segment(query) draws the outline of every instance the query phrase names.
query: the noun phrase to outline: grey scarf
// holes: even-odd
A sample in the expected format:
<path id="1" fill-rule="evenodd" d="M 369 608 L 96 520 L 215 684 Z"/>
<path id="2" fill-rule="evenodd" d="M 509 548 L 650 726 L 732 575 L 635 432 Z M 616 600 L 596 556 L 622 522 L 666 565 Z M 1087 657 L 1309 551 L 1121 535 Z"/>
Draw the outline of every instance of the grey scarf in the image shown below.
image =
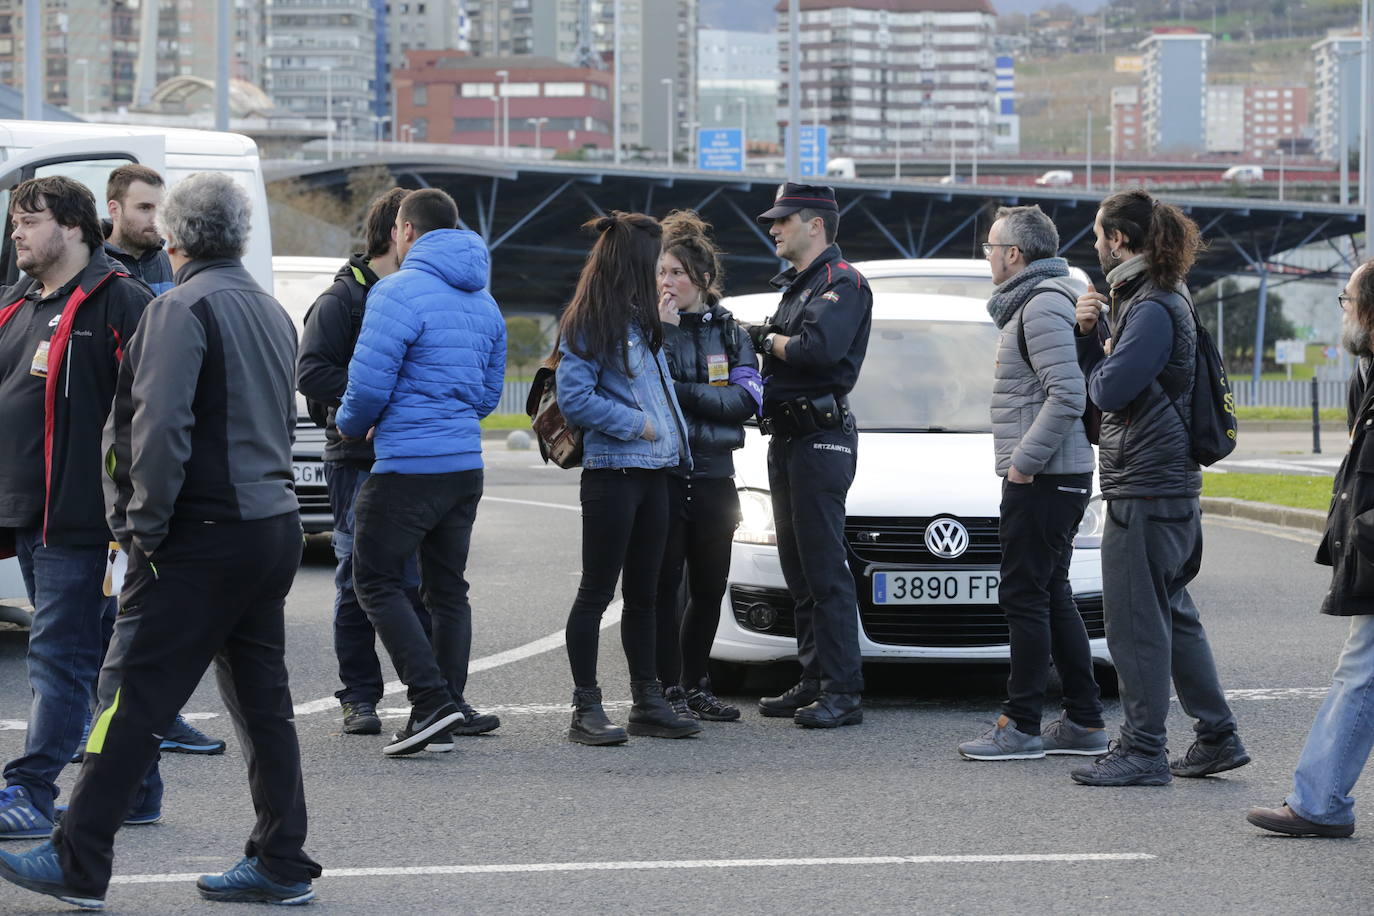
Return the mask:
<path id="1" fill-rule="evenodd" d="M 1045 279 L 1069 276 L 1067 260 L 1057 257 L 1050 257 L 1031 262 L 1020 272 L 997 286 L 987 305 L 987 309 L 998 329 L 1002 328 L 1019 309 L 1034 295 L 1036 287 Z"/>
<path id="2" fill-rule="evenodd" d="M 1106 274 L 1106 279 L 1109 285 L 1114 287 L 1126 282 L 1148 271 L 1149 263 L 1144 254 L 1137 254 L 1123 261 Z"/>

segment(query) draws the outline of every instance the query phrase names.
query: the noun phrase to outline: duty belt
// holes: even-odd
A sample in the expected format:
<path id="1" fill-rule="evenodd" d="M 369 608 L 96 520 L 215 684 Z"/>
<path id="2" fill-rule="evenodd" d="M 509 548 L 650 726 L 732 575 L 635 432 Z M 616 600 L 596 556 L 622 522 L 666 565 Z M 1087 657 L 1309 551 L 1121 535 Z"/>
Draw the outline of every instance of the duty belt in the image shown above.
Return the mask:
<path id="1" fill-rule="evenodd" d="M 760 420 L 760 429 L 764 434 L 791 436 L 808 435 L 826 429 L 839 428 L 850 413 L 846 397 L 827 394 L 816 398 L 802 396 L 785 401 L 765 403 L 765 416 Z"/>

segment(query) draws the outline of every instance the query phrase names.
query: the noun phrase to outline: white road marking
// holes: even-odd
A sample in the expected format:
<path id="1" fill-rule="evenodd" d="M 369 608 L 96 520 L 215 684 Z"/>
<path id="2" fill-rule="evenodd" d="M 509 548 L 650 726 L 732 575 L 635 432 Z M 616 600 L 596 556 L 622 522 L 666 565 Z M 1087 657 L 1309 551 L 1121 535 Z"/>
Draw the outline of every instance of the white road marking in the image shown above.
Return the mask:
<path id="1" fill-rule="evenodd" d="M 581 507 L 572 505 L 538 501 L 483 495 L 482 502 L 498 502 L 547 508 L 552 508 L 568 511 L 581 512 Z"/>
<path id="2" fill-rule="evenodd" d="M 1222 516 L 1203 515 L 1203 523 L 1240 530 L 1254 532 L 1315 546 L 1320 544 L 1322 535 L 1316 532 L 1300 529 L 1295 529 L 1241 518 Z"/>
<path id="3" fill-rule="evenodd" d="M 1298 472 L 1306 475 L 1327 476 L 1333 475 L 1343 459 L 1343 454 L 1329 456 L 1314 456 L 1297 459 L 1229 459 L 1224 462 L 1225 467 L 1217 470 L 1270 470 L 1291 473 Z"/>
<path id="4" fill-rule="evenodd" d="M 1304 699 L 1324 699 L 1329 691 L 1329 686 L 1313 687 L 1265 688 L 1225 690 L 1225 695 L 1228 700 L 1251 700 L 1258 701 Z"/>
<path id="5" fill-rule="evenodd" d="M 839 866 L 1056 863 L 1138 862 L 1156 859 L 1155 855 L 1142 853 L 1059 853 L 1053 854 L 921 855 L 781 858 L 567 862 L 377 867 L 325 869 L 321 878 L 510 874 L 566 872 L 729 869 L 738 868 L 785 868 Z M 116 875 L 111 880 L 111 884 L 157 884 L 195 881 L 199 874 L 176 874 Z"/>

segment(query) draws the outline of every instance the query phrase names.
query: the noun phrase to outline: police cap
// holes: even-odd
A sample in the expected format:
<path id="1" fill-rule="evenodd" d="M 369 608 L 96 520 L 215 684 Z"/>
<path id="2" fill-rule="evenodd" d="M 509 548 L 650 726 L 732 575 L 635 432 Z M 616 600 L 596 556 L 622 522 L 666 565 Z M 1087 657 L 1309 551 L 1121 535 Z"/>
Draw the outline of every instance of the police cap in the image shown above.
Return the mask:
<path id="1" fill-rule="evenodd" d="M 834 189 L 828 186 L 802 184 L 787 182 L 780 187 L 772 208 L 755 217 L 761 224 L 786 217 L 802 209 L 838 211 Z"/>

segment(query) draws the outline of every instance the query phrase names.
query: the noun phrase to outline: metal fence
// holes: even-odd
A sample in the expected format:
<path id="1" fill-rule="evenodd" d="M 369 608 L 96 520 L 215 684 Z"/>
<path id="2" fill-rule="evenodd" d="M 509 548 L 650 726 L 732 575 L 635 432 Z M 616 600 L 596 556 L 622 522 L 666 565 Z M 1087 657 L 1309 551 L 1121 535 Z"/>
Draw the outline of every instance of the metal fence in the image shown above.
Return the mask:
<path id="1" fill-rule="evenodd" d="M 525 413 L 526 402 L 531 385 L 530 381 L 505 381 L 503 391 L 496 413 Z"/>
<path id="2" fill-rule="evenodd" d="M 1233 380 L 1232 385 L 1238 407 L 1262 406 L 1267 407 L 1310 407 L 1312 402 L 1312 380 L 1261 380 L 1258 384 L 1258 391 L 1250 380 Z M 1318 380 L 1317 385 L 1319 406 L 1323 408 L 1346 407 L 1347 384 L 1343 381 L 1326 381 Z"/>

